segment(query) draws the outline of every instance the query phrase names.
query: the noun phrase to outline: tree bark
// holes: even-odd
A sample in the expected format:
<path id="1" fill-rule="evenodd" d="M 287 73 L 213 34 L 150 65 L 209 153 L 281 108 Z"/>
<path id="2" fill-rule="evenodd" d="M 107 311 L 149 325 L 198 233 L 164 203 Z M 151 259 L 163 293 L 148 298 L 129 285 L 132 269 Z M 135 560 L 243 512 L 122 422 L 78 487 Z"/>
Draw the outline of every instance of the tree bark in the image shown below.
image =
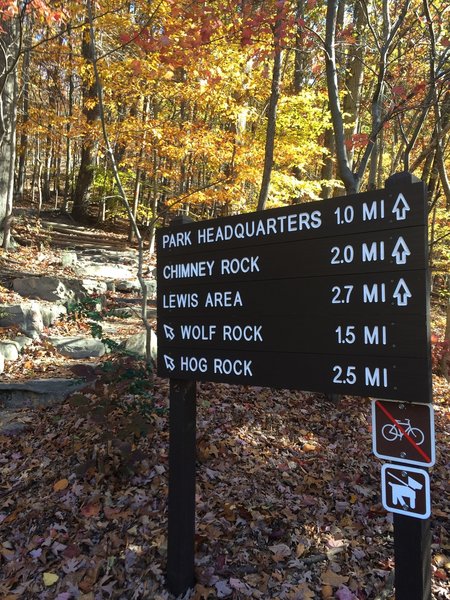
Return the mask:
<path id="1" fill-rule="evenodd" d="M 436 143 L 436 155 L 437 167 L 442 187 L 446 200 L 447 207 L 450 207 L 450 183 L 446 169 L 444 158 L 444 153 L 442 144 L 443 140 L 442 129 L 442 115 L 438 100 L 436 76 L 436 37 L 434 32 L 433 21 L 429 9 L 428 0 L 423 0 L 424 12 L 427 20 L 427 24 L 429 32 L 430 44 L 430 87 L 433 97 L 433 101 L 437 136 Z"/>
<path id="2" fill-rule="evenodd" d="M 303 47 L 303 36 L 304 38 L 303 29 L 301 23 L 305 16 L 305 0 L 297 0 L 296 13 L 296 17 L 299 21 L 297 28 L 295 40 L 294 74 L 293 83 L 294 94 L 298 94 L 301 90 L 307 77 L 307 71 L 306 67 L 307 61 L 307 55 Z"/>
<path id="3" fill-rule="evenodd" d="M 390 18 L 390 0 L 383 0 L 383 30 L 381 39 L 375 34 L 375 40 L 379 54 L 377 68 L 377 78 L 371 104 L 371 130 L 370 135 L 357 169 L 351 165 L 345 144 L 345 137 L 343 113 L 340 106 L 335 44 L 336 38 L 336 25 L 338 8 L 340 4 L 339 0 L 330 0 L 327 4 L 325 46 L 325 55 L 328 95 L 335 137 L 337 161 L 339 173 L 348 194 L 358 192 L 377 139 L 384 123 L 383 106 L 386 76 L 389 56 L 395 39 L 409 9 L 411 0 L 404 0 L 403 4 L 398 11 L 398 16 L 392 25 Z"/>
<path id="4" fill-rule="evenodd" d="M 327 4 L 325 46 L 325 55 L 327 86 L 329 103 L 333 126 L 338 171 L 348 194 L 355 193 L 359 190 L 359 184 L 351 169 L 345 143 L 344 124 L 342 111 L 339 98 L 339 89 L 337 71 L 335 43 L 337 19 L 339 0 L 330 0 Z"/>
<path id="5" fill-rule="evenodd" d="M 327 181 L 333 180 L 334 162 L 333 158 L 335 150 L 334 139 L 334 135 L 332 126 L 330 126 L 325 130 L 324 137 L 324 146 L 327 150 L 329 154 L 325 154 L 323 165 L 321 171 L 321 179 Z M 321 197 L 324 199 L 330 198 L 333 192 L 332 186 L 324 183 L 321 190 Z"/>
<path id="6" fill-rule="evenodd" d="M 28 141 L 27 124 L 29 120 L 29 78 L 31 51 L 30 49 L 31 43 L 31 35 L 32 23 L 27 23 L 27 32 L 25 38 L 25 49 L 22 64 L 22 95 L 23 99 L 22 104 L 22 132 L 20 138 L 18 164 L 17 184 L 16 188 L 17 196 L 23 199 L 26 174 L 26 166 L 28 150 Z"/>
<path id="7" fill-rule="evenodd" d="M 281 17 L 284 6 L 284 2 L 279 2 L 277 10 L 277 16 L 274 33 L 274 57 L 272 77 L 271 92 L 268 111 L 268 119 L 266 136 L 265 153 L 263 173 L 257 208 L 258 211 L 265 209 L 268 196 L 272 169 L 276 127 L 276 120 L 277 108 L 280 92 L 282 53 L 280 35 Z"/>
<path id="8" fill-rule="evenodd" d="M 71 22 L 67 26 L 67 34 L 69 53 L 69 64 L 70 66 L 68 76 L 68 111 L 67 115 L 69 118 L 65 127 L 66 136 L 65 145 L 65 177 L 63 203 L 61 208 L 62 212 L 67 212 L 69 203 L 72 178 L 73 159 L 72 154 L 70 134 L 71 130 L 71 118 L 73 114 L 74 79 L 73 74 L 73 58 L 72 35 L 72 31 Z"/>
<path id="9" fill-rule="evenodd" d="M 92 183 L 93 183 L 95 171 L 95 162 L 97 143 L 92 137 L 87 136 L 83 141 L 81 153 L 81 160 L 73 198 L 72 216 L 78 220 L 84 220 L 88 217 Z M 99 92 L 97 79 L 87 77 L 83 82 L 82 88 L 83 96 L 83 113 L 90 128 L 100 119 L 100 111 L 98 102 Z M 94 49 L 90 39 L 89 28 L 89 19 L 87 16 L 85 21 L 87 26 L 83 34 L 82 47 L 82 57 L 91 68 L 94 62 Z"/>
<path id="10" fill-rule="evenodd" d="M 2 21 L 2 30 L 0 30 L 0 237 L 3 248 L 8 249 L 10 242 L 10 229 L 12 217 L 14 178 L 14 170 L 16 154 L 17 79 L 17 61 L 20 48 L 20 39 L 21 29 L 18 17 Z"/>
<path id="11" fill-rule="evenodd" d="M 448 290 L 449 296 L 447 301 L 446 320 L 446 326 L 445 330 L 444 339 L 447 343 L 447 350 L 443 354 L 441 364 L 441 372 L 444 377 L 450 382 L 450 275 L 448 278 Z"/>
<path id="12" fill-rule="evenodd" d="M 364 34 L 365 15 L 359 0 L 356 0 L 354 7 L 353 19 L 354 31 L 357 36 L 357 41 L 350 46 L 347 62 L 347 76 L 345 82 L 346 94 L 343 100 L 344 122 L 345 139 L 346 139 L 348 149 L 348 157 L 350 168 L 352 168 L 354 151 L 352 147 L 353 139 L 353 135 L 357 133 L 359 128 L 360 105 L 361 93 L 364 76 L 364 69 L 363 64 L 365 51 Z"/>

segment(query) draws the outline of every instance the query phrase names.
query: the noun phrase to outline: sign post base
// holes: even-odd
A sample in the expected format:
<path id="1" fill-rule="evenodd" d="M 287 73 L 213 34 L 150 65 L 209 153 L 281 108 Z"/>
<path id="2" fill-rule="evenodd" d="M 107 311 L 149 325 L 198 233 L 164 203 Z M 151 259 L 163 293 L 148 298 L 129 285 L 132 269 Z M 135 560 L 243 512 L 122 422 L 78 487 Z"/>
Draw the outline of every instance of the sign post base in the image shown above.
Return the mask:
<path id="1" fill-rule="evenodd" d="M 395 562 L 395 587 L 397 600 L 431 600 L 431 538 L 430 519 L 422 520 L 394 513 L 394 540 Z"/>
<path id="2" fill-rule="evenodd" d="M 188 381 L 170 380 L 170 402 L 169 427 L 170 431 L 169 464 L 168 532 L 168 547 L 167 580 L 169 591 L 177 596 L 185 592 L 195 584 L 194 568 L 195 520 L 195 476 L 196 454 L 196 381 Z"/>

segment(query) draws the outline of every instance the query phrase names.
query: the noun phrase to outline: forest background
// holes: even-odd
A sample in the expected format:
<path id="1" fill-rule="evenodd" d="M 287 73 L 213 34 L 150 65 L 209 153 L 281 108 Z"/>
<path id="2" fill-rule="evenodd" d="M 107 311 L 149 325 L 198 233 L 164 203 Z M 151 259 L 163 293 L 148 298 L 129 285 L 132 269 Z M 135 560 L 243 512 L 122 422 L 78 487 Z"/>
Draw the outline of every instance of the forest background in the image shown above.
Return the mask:
<path id="1" fill-rule="evenodd" d="M 154 228 L 179 212 L 202 219 L 382 187 L 386 178 L 397 171 L 410 171 L 428 184 L 432 228 L 432 263 L 440 270 L 445 251 L 436 252 L 450 208 L 449 160 L 450 96 L 449 86 L 450 6 L 441 0 L 362 1 L 264 0 L 176 2 L 171 0 L 148 1 L 59 2 L 2 0 L 0 40 L 0 223 L 7 234 L 15 197 L 40 205 L 50 200 L 77 219 L 95 216 L 103 222 L 125 214 L 121 191 L 126 194 L 138 224 L 144 226 L 151 241 Z M 118 190 L 112 162 L 116 164 L 124 190 Z"/>
<path id="2" fill-rule="evenodd" d="M 19 200 L 39 210 L 49 203 L 79 221 L 93 220 L 113 224 L 124 217 L 130 222 L 129 238 L 153 248 L 155 227 L 167 224 L 174 215 L 184 214 L 198 220 L 324 198 L 383 187 L 387 176 L 407 170 L 427 183 L 430 215 L 430 259 L 433 286 L 437 294 L 448 294 L 450 249 L 450 89 L 450 5 L 443 0 L 355 0 L 326 2 L 314 0 L 146 1 L 60 2 L 0 0 L 0 233 L 4 249 L 10 245 L 14 206 Z M 450 316 L 445 337 L 450 338 Z"/>

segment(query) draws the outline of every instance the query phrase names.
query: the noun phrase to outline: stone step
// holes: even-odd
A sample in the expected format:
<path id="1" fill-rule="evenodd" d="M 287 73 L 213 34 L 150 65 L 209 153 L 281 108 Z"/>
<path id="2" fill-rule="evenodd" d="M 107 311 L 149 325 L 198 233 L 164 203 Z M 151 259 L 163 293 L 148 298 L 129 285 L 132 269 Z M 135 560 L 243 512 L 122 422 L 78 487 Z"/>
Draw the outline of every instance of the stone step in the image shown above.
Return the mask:
<path id="1" fill-rule="evenodd" d="M 28 407 L 49 406 L 64 402 L 67 397 L 74 392 L 81 390 L 88 386 L 91 382 L 81 381 L 78 379 L 55 378 L 53 379 L 38 379 L 17 383 L 10 382 L 4 383 L 0 383 L 0 408 L 5 409 L 15 409 Z"/>

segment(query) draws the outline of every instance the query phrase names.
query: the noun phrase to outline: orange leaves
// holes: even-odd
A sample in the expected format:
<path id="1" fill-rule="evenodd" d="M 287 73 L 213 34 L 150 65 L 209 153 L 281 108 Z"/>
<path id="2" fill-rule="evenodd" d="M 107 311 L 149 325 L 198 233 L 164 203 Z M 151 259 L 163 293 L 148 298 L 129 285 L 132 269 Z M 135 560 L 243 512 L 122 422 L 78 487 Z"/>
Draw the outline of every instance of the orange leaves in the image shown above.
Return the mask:
<path id="1" fill-rule="evenodd" d="M 18 3 L 14 0 L 2 0 L 0 3 L 0 9 L 2 18 L 11 18 L 18 14 L 19 10 Z M 0 26 L 0 31 L 2 30 Z"/>
<path id="2" fill-rule="evenodd" d="M 140 75 L 142 72 L 142 65 L 141 61 L 137 60 L 133 60 L 131 63 L 131 65 L 134 75 Z"/>
<path id="3" fill-rule="evenodd" d="M 316 451 L 318 447 L 316 444 L 307 442 L 303 445 L 302 450 L 305 452 L 312 452 Z"/>
<path id="4" fill-rule="evenodd" d="M 353 149 L 364 148 L 367 144 L 369 139 L 369 135 L 365 133 L 357 133 L 353 134 L 349 140 L 346 140 L 346 146 L 349 150 Z"/>
<path id="5" fill-rule="evenodd" d="M 69 483 L 68 479 L 61 479 L 59 480 L 53 484 L 53 489 L 55 492 L 59 492 L 64 490 L 68 487 Z"/>
<path id="6" fill-rule="evenodd" d="M 88 503 L 83 506 L 80 511 L 80 512 L 83 516 L 88 518 L 92 517 L 96 517 L 100 514 L 101 506 L 99 502 L 94 502 L 92 503 Z"/>

